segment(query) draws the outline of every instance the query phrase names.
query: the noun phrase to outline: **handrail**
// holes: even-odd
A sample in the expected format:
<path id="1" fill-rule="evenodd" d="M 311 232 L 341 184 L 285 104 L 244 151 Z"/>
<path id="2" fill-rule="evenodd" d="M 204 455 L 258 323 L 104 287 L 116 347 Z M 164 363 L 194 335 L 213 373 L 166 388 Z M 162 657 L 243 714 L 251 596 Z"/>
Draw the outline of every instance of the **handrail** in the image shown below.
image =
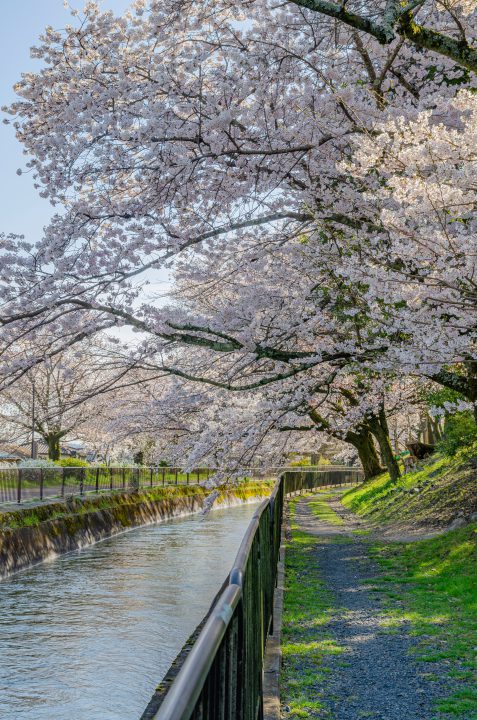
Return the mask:
<path id="1" fill-rule="evenodd" d="M 236 556 L 230 575 L 230 583 L 242 586 L 243 582 L 243 576 L 253 541 L 254 541 L 256 532 L 259 526 L 259 520 L 265 510 L 270 504 L 270 499 L 268 498 L 260 504 L 258 509 L 253 514 Z M 279 480 L 276 485 L 280 482 Z"/>
<path id="2" fill-rule="evenodd" d="M 175 677 L 159 707 L 151 717 L 155 720 L 258 720 L 263 717 L 262 696 L 262 673 L 265 642 L 271 625 L 273 610 L 273 592 L 275 586 L 283 510 L 283 499 L 285 494 L 315 487 L 312 473 L 304 471 L 301 475 L 293 473 L 282 475 L 276 483 L 270 497 L 262 502 L 254 513 L 243 538 L 230 573 L 227 586 L 214 605 L 206 622 L 179 672 Z M 354 467 L 334 472 L 336 476 L 327 478 L 330 485 L 342 484 L 360 478 Z"/>
<path id="3" fill-rule="evenodd" d="M 241 594 L 241 587 L 237 585 L 229 585 L 219 599 L 190 653 L 187 657 L 181 670 L 171 687 L 155 717 L 159 720 L 177 720 L 191 716 L 213 662 L 218 649 L 223 639 L 232 615 L 240 600 Z"/>
<path id="4" fill-rule="evenodd" d="M 155 716 L 153 720 L 179 720 L 190 717 L 202 690 L 204 684 L 234 611 L 237 607 L 242 597 L 244 572 L 259 523 L 260 518 L 270 504 L 270 499 L 265 499 L 253 515 L 237 553 L 233 568 L 229 577 L 229 584 L 219 598 L 183 666 Z M 278 480 L 275 487 L 280 484 Z"/>

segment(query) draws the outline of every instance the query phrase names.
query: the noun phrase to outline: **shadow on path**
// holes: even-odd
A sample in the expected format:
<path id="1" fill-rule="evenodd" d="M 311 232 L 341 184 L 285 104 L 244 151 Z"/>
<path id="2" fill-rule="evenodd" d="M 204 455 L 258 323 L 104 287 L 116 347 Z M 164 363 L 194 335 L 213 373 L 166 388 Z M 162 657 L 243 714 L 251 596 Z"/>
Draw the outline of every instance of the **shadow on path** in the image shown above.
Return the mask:
<path id="1" fill-rule="evenodd" d="M 432 709 L 433 701 L 442 694 L 443 689 L 439 681 L 430 683 L 423 675 L 430 670 L 427 664 L 416 661 L 409 652 L 417 641 L 409 635 L 405 623 L 391 632 L 384 627 L 386 614 L 372 585 L 372 579 L 382 573 L 369 559 L 367 542 L 351 532 L 363 526 L 360 521 L 351 517 L 344 511 L 339 513 L 344 525 L 335 525 L 321 520 L 310 512 L 310 504 L 317 497 L 309 497 L 297 502 L 295 520 L 300 530 L 318 537 L 314 555 L 327 590 L 333 598 L 333 608 L 326 630 L 343 650 L 341 654 L 324 658 L 324 668 L 328 670 L 322 701 L 326 709 L 319 716 L 336 720 L 432 720 L 439 716 Z M 440 669 L 433 664 L 433 674 Z"/>

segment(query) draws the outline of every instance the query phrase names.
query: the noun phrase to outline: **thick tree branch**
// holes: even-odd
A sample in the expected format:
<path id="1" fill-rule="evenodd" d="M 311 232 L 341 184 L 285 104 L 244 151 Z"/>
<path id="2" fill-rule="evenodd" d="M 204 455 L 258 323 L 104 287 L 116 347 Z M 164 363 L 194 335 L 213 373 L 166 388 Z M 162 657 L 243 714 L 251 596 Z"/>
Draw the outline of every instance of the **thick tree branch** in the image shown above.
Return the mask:
<path id="1" fill-rule="evenodd" d="M 442 369 L 437 373 L 427 376 L 432 380 L 437 383 L 452 390 L 460 393 L 466 397 L 469 397 L 469 383 L 466 377 L 457 373 Z"/>
<path id="2" fill-rule="evenodd" d="M 415 22 L 412 15 L 409 13 L 401 17 L 398 27 L 398 32 L 404 37 L 419 47 L 432 51 L 449 58 L 453 60 L 458 64 L 473 72 L 477 72 L 477 49 L 472 47 L 466 41 L 456 39 L 420 25 Z"/>
<path id="3" fill-rule="evenodd" d="M 215 333 L 210 328 L 184 324 L 164 323 L 177 331 L 173 332 L 159 331 L 152 328 L 144 321 L 119 308 L 112 306 L 99 304 L 72 298 L 61 302 L 61 304 L 70 304 L 88 310 L 104 313 L 115 317 L 137 329 L 167 341 L 206 348 L 226 354 L 245 349 L 243 344 L 234 338 L 217 340 L 201 336 L 190 334 L 189 330 L 206 334 L 215 334 L 219 337 L 224 337 L 223 333 Z M 334 362 L 340 360 L 365 360 L 369 355 L 364 352 L 362 356 L 346 351 L 339 351 L 335 353 L 329 353 L 325 352 L 321 354 L 311 351 L 286 351 L 257 343 L 249 352 L 260 358 L 266 358 L 286 363 L 290 363 L 297 360 L 310 360 L 307 364 L 302 366 L 302 370 L 324 362 Z M 371 352 L 381 352 L 387 348 L 376 348 Z"/>
<path id="4" fill-rule="evenodd" d="M 325 0 L 290 0 L 295 4 L 339 20 L 351 27 L 373 36 L 382 44 L 388 44 L 394 39 L 395 33 L 391 30 L 375 22 L 369 18 L 361 16 L 355 13 L 347 11 L 344 4 L 339 4 Z"/>
<path id="5" fill-rule="evenodd" d="M 410 2 L 404 5 L 399 2 L 392 0 L 388 2 L 382 16 L 382 23 L 377 22 L 368 17 L 347 11 L 344 3 L 340 5 L 326 0 L 290 0 L 295 4 L 336 19 L 353 28 L 372 36 L 382 44 L 390 44 L 398 34 L 420 48 L 426 49 L 451 59 L 461 66 L 473 72 L 477 72 L 477 48 L 473 47 L 463 39 L 457 39 L 419 24 L 415 20 L 411 11 L 423 3 L 419 1 Z"/>

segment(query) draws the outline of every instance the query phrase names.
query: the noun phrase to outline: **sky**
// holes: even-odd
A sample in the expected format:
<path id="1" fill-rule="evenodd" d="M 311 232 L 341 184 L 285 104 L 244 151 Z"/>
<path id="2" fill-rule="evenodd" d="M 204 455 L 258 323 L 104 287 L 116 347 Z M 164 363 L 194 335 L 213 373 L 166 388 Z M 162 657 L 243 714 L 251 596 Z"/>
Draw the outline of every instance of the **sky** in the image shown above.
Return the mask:
<path id="1" fill-rule="evenodd" d="M 50 25 L 57 29 L 62 28 L 71 21 L 70 13 L 64 6 L 63 0 L 0 0 L 1 19 L 0 28 L 0 107 L 7 105 L 16 97 L 12 86 L 20 79 L 22 72 L 34 70 L 41 67 L 40 61 L 30 59 L 30 47 L 37 43 L 38 38 L 46 26 Z M 0 232 L 12 232 L 25 235 L 29 242 L 41 237 L 42 229 L 52 215 L 52 209 L 48 201 L 40 198 L 34 187 L 31 175 L 27 174 L 20 176 L 16 174 L 17 169 L 25 167 L 25 157 L 11 127 L 1 123 L 0 128 L 0 207 L 1 213 Z M 122 14 L 128 6 L 131 0 L 103 0 L 102 7 Z M 70 6 L 81 9 L 84 3 L 80 0 L 70 0 Z M 6 116 L 1 112 L 2 120 Z"/>
<path id="2" fill-rule="evenodd" d="M 13 86 L 21 77 L 22 73 L 41 68 L 41 61 L 30 59 L 30 46 L 37 44 L 39 36 L 48 25 L 60 29 L 73 22 L 70 13 L 64 6 L 64 0 L 0 0 L 0 107 L 10 104 L 15 98 Z M 11 126 L 0 124 L 0 232 L 23 234 L 28 242 L 34 242 L 42 236 L 42 232 L 54 212 L 47 199 L 42 199 L 33 186 L 33 178 L 27 171 L 18 177 L 17 169 L 25 169 L 26 158 Z M 169 277 L 165 271 L 158 271 L 153 278 L 149 274 L 150 292 L 167 292 Z M 129 7 L 131 0 L 102 0 L 101 8 L 121 14 Z M 69 0 L 70 7 L 80 9 L 84 6 L 84 0 Z M 0 120 L 7 116 L 2 111 Z"/>

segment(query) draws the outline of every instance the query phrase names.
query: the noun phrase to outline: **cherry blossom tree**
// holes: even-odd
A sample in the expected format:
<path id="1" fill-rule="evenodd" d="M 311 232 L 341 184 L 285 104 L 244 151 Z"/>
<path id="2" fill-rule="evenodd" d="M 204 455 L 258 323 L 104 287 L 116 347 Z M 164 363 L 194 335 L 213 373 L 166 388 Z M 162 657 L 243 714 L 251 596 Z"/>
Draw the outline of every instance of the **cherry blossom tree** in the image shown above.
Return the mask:
<path id="1" fill-rule="evenodd" d="M 74 433 L 76 438 L 87 428 L 101 421 L 105 422 L 107 405 L 104 395 L 106 391 L 110 400 L 115 383 L 120 386 L 129 370 L 114 361 L 114 349 L 107 341 L 96 338 L 72 349 L 47 357 L 44 346 L 48 346 L 48 338 L 41 336 L 23 344 L 23 353 L 26 358 L 33 352 L 45 355 L 45 361 L 35 365 L 0 393 L 0 418 L 4 426 L 23 440 L 29 437 L 32 430 L 40 436 L 48 446 L 48 458 L 57 461 L 60 457 L 60 445 L 63 438 Z"/>
<path id="2" fill-rule="evenodd" d="M 135 11 L 118 18 L 88 2 L 82 17 L 62 33 L 48 29 L 34 54 L 44 63 L 39 73 L 25 75 L 17 87 L 21 99 L 10 109 L 41 193 L 60 209 L 37 246 L 3 237 L 4 283 L 2 287 L 3 373 L 6 378 L 23 374 L 29 366 L 16 352 L 18 339 L 53 323 L 58 329 L 47 352 L 51 356 L 104 328 L 130 325 L 141 338 L 129 361 L 146 371 L 172 375 L 190 389 L 193 382 L 211 388 L 211 413 L 223 411 L 224 397 L 234 395 L 229 421 L 232 427 L 245 406 L 254 407 L 256 431 L 284 432 L 292 413 L 306 413 L 315 426 L 360 445 L 371 475 L 379 469 L 373 434 L 395 475 L 382 395 L 389 377 L 414 374 L 464 388 L 466 397 L 474 399 L 476 361 L 473 334 L 473 216 L 472 193 L 475 63 L 473 46 L 476 15 L 469 3 L 436 2 L 364 4 L 305 1 L 276 6 L 267 0 L 242 3 L 170 0 L 135 3 Z M 174 267 L 179 295 L 168 306 L 147 293 L 147 282 L 158 268 Z M 315 408 L 325 393 L 327 416 Z M 255 446 L 250 429 L 246 448 Z"/>
<path id="3" fill-rule="evenodd" d="M 475 405 L 476 398 L 475 311 L 476 237 L 474 180 L 476 164 L 475 153 L 477 106 L 473 93 L 461 90 L 456 96 L 437 105 L 432 111 L 419 111 L 413 120 L 405 121 L 401 117 L 387 122 L 377 141 L 365 139 L 353 157 L 353 174 L 362 179 L 373 199 L 380 207 L 375 216 L 379 231 L 369 236 L 363 252 L 367 253 L 366 278 L 374 276 L 380 287 L 376 295 L 384 298 L 393 311 L 390 323 L 400 335 L 408 358 L 402 358 L 410 367 L 419 367 L 420 373 L 460 393 Z"/>

